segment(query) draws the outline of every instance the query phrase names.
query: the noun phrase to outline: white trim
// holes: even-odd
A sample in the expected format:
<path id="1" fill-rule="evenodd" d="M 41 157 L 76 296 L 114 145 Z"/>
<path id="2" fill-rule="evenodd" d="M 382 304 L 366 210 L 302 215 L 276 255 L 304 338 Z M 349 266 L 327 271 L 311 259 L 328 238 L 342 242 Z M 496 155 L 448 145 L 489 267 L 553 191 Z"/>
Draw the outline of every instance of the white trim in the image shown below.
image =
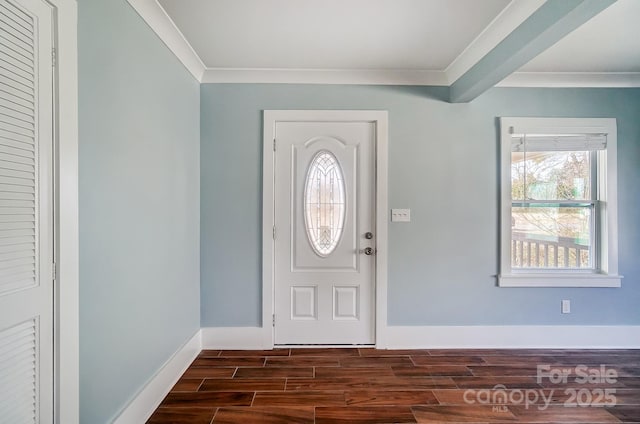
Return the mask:
<path id="1" fill-rule="evenodd" d="M 446 75 L 449 83 L 453 83 L 469 70 L 528 18 L 541 6 L 545 3 L 545 0 L 512 0 L 466 48 L 462 52 L 445 70 Z"/>
<path id="2" fill-rule="evenodd" d="M 263 196 L 262 219 L 262 330 L 261 343 L 267 348 L 272 348 L 274 344 L 274 331 L 272 322 L 275 311 L 274 300 L 274 291 L 275 269 L 274 262 L 275 258 L 274 251 L 274 238 L 272 233 L 275 220 L 275 153 L 271 143 L 275 138 L 275 117 L 268 111 L 264 111 L 263 116 L 263 172 L 262 176 Z"/>
<path id="3" fill-rule="evenodd" d="M 402 85 L 448 86 L 455 81 L 472 67 L 543 4 L 545 0 L 512 0 L 494 19 L 463 51 L 445 70 L 395 69 L 278 69 L 242 68 L 207 68 L 192 46 L 165 10 L 157 0 L 127 0 L 136 11 L 195 78 L 202 83 L 272 83 L 305 84 Z M 640 72 L 584 73 L 539 72 L 515 72 L 496 85 L 502 87 L 640 87 Z"/>
<path id="4" fill-rule="evenodd" d="M 196 80 L 201 81 L 205 70 L 204 64 L 193 48 L 157 0 L 127 0 L 130 4 L 179 60 L 195 78 Z"/>
<path id="5" fill-rule="evenodd" d="M 57 123 L 57 165 L 56 234 L 58 279 L 55 289 L 55 315 L 56 323 L 55 346 L 55 422 L 59 424 L 79 424 L 79 246 L 78 201 L 78 84 L 77 61 L 77 2 L 73 0 L 48 0 L 56 8 L 57 64 L 56 68 L 57 84 L 56 91 Z"/>
<path id="6" fill-rule="evenodd" d="M 500 273 L 497 284 L 502 287 L 621 287 L 621 277 L 618 273 L 617 168 L 617 126 L 615 118 L 534 118 L 500 117 L 501 172 L 500 189 L 501 194 L 500 219 Z M 533 272 L 515 271 L 511 270 L 511 241 L 512 235 L 511 224 L 511 134 L 607 134 L 607 150 L 599 153 L 597 178 L 598 182 L 597 199 L 601 207 L 598 214 L 600 220 L 596 232 L 596 249 L 598 269 L 593 273 L 563 271 Z"/>
<path id="7" fill-rule="evenodd" d="M 449 86 L 472 67 L 543 4 L 545 0 L 512 0 L 494 19 L 463 51 L 445 70 L 399 69 L 310 69 L 208 68 L 168 14 L 157 0 L 127 0 L 136 11 L 195 78 L 202 83 L 267 83 L 312 84 L 399 85 Z M 587 73 L 537 72 L 515 72 L 496 85 L 502 87 L 640 87 L 640 73 L 635 72 Z"/>
<path id="8" fill-rule="evenodd" d="M 610 288 L 621 287 L 621 276 L 617 275 L 612 276 L 598 273 L 577 275 L 554 275 L 551 277 L 547 274 L 542 274 L 528 273 L 526 274 L 504 275 L 499 275 L 499 283 L 500 287 L 608 287 Z"/>
<path id="9" fill-rule="evenodd" d="M 596 348 L 640 348 L 640 326 L 594 326 L 543 325 L 539 326 L 392 326 L 388 327 L 387 349 L 458 348 L 530 348 L 583 349 Z"/>
<path id="10" fill-rule="evenodd" d="M 376 347 L 384 346 L 386 342 L 388 305 L 387 299 L 388 289 L 388 225 L 389 221 L 388 194 L 388 119 L 387 112 L 384 112 L 384 119 L 377 120 L 376 171 L 376 251 L 376 262 L 375 323 L 376 327 L 375 338 Z"/>
<path id="11" fill-rule="evenodd" d="M 595 72 L 515 72 L 507 77 L 495 86 L 498 87 L 545 87 L 554 88 L 573 87 L 577 88 L 600 87 L 624 88 L 635 87 L 640 87 L 640 72 L 603 72 L 599 73 Z"/>
<path id="12" fill-rule="evenodd" d="M 375 347 L 388 349 L 481 348 L 571 348 L 575 349 L 584 348 L 640 348 L 640 326 L 589 326 L 573 325 L 503 326 L 386 326 L 385 344 L 378 343 Z M 259 349 L 271 349 L 260 342 L 261 327 L 237 327 L 213 328 L 202 328 L 202 349 L 235 349 L 242 350 Z"/>
<path id="13" fill-rule="evenodd" d="M 448 85 L 448 80 L 445 73 L 441 71 L 393 69 L 388 70 L 368 69 L 268 69 L 246 68 L 207 68 L 201 80 L 202 83 L 275 83 L 298 84 L 316 84 L 405 85 L 419 85 L 442 86 Z"/>
<path id="14" fill-rule="evenodd" d="M 275 222 L 274 209 L 274 167 L 275 153 L 273 149 L 276 121 L 367 121 L 376 123 L 376 234 L 377 246 L 375 279 L 376 283 L 375 302 L 376 345 L 381 345 L 385 339 L 387 318 L 388 221 L 388 115 L 387 111 L 363 110 L 264 110 L 263 122 L 263 217 L 262 226 L 263 232 L 262 292 L 263 300 L 262 335 L 259 340 L 265 350 L 274 347 L 274 332 L 271 324 L 274 311 L 274 243 L 272 235 L 272 229 Z"/>
<path id="15" fill-rule="evenodd" d="M 273 348 L 273 341 L 265 339 L 265 329 L 261 327 L 206 327 L 201 329 L 202 339 L 202 349 L 218 349 L 241 350 L 261 350 Z M 272 329 L 269 325 L 268 329 Z"/>
<path id="16" fill-rule="evenodd" d="M 147 383 L 123 409 L 113 422 L 115 424 L 136 424 L 146 422 L 160 404 L 164 398 L 197 356 L 200 352 L 202 348 L 201 337 L 201 332 L 199 329 L 192 337 L 171 356 L 167 361 L 151 378 Z"/>

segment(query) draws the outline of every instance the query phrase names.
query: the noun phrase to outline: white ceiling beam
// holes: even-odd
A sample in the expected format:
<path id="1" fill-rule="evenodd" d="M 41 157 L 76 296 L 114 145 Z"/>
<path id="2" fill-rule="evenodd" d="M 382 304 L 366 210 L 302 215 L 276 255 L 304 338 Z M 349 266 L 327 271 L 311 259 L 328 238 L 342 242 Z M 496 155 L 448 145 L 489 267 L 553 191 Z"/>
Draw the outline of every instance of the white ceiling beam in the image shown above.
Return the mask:
<path id="1" fill-rule="evenodd" d="M 469 102 L 492 87 L 517 70 L 536 56 L 557 42 L 569 33 L 580 26 L 615 2 L 617 0 L 548 0 L 505 38 L 451 85 L 450 90 L 450 102 L 455 103 Z"/>

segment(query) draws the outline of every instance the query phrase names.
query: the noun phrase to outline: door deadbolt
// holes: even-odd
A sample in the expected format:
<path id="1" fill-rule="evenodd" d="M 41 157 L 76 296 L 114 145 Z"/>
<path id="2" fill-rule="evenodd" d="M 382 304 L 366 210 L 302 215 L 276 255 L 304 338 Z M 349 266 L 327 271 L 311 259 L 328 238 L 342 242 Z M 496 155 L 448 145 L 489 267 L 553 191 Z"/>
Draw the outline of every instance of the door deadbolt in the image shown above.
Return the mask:
<path id="1" fill-rule="evenodd" d="M 366 232 L 365 234 L 365 238 L 368 239 L 372 239 L 373 237 L 373 236 L 372 232 Z"/>

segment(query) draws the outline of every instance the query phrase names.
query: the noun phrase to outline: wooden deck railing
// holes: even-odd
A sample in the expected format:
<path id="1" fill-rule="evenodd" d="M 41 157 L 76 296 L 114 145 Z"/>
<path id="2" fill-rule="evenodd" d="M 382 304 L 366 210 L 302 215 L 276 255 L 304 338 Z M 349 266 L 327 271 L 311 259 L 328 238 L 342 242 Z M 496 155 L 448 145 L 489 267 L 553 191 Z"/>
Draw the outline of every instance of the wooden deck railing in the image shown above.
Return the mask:
<path id="1" fill-rule="evenodd" d="M 512 259 L 512 267 L 517 268 L 587 268 L 591 266 L 589 259 L 589 245 L 577 244 L 573 238 L 561 237 L 554 241 L 539 239 L 534 239 L 535 235 L 518 232 L 513 232 L 511 249 Z"/>

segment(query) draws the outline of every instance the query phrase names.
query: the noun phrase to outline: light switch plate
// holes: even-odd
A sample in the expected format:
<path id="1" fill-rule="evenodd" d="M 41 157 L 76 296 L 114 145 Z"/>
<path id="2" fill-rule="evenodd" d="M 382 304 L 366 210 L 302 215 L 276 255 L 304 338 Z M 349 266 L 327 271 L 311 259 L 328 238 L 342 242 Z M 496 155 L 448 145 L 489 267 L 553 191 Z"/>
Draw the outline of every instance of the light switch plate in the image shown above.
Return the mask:
<path id="1" fill-rule="evenodd" d="M 410 209 L 392 209 L 391 212 L 391 221 L 394 222 L 410 222 Z"/>

